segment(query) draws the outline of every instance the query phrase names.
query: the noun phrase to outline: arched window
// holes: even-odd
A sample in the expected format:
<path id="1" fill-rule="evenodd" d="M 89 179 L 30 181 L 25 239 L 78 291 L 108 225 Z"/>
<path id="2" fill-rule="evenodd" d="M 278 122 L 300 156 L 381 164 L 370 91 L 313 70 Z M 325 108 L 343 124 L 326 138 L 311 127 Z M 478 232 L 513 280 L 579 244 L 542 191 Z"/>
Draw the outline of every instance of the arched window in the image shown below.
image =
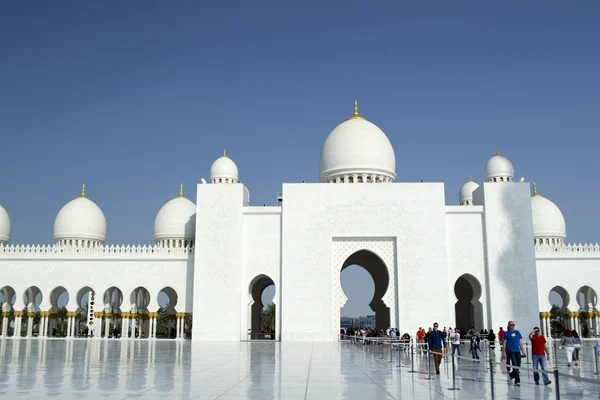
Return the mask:
<path id="1" fill-rule="evenodd" d="M 342 183 L 344 183 L 345 179 L 344 181 L 344 177 L 340 177 L 342 178 L 339 178 L 339 182 Z"/>
<path id="2" fill-rule="evenodd" d="M 375 179 L 375 183 L 381 183 L 381 179 L 378 175 Z"/>
<path id="3" fill-rule="evenodd" d="M 366 181 L 368 183 L 372 183 L 373 181 L 372 176 L 367 176 Z"/>
<path id="4" fill-rule="evenodd" d="M 502 177 L 500 177 L 500 181 L 503 182 L 504 180 L 504 178 Z"/>
<path id="5" fill-rule="evenodd" d="M 357 182 L 359 183 L 363 183 L 363 176 L 359 175 L 357 178 Z"/>
<path id="6" fill-rule="evenodd" d="M 351 176 L 348 178 L 348 182 L 350 183 L 354 183 L 354 178 L 355 177 Z"/>

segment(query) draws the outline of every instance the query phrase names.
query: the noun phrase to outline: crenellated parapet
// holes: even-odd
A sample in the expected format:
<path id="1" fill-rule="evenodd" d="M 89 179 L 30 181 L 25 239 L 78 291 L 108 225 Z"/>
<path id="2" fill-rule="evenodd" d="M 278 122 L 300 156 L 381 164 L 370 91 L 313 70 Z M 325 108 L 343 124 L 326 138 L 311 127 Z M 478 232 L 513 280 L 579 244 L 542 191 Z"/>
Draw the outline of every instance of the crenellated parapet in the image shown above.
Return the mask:
<path id="1" fill-rule="evenodd" d="M 600 244 L 590 244 L 586 243 L 582 244 L 581 243 L 577 244 L 550 245 L 536 245 L 535 248 L 536 253 L 600 253 Z"/>
<path id="2" fill-rule="evenodd" d="M 94 247 L 80 247 L 65 245 L 8 245 L 0 244 L 0 258 L 29 257 L 35 258 L 40 257 L 56 258 L 72 257 L 76 258 L 84 256 L 121 259 L 119 258 L 186 258 L 193 253 L 194 246 L 178 247 L 160 247 L 156 245 L 105 245 Z"/>

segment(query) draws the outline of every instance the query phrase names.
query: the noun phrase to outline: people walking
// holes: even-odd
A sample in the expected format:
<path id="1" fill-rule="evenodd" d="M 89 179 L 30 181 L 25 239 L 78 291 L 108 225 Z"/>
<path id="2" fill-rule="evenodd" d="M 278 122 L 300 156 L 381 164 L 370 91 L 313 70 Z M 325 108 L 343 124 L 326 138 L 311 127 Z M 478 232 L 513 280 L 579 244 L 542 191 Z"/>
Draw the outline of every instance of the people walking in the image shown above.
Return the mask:
<path id="1" fill-rule="evenodd" d="M 470 351 L 473 359 L 479 360 L 480 359 L 478 351 L 480 351 L 480 337 L 477 333 L 474 327 L 472 327 L 470 331 L 471 335 L 470 336 Z"/>
<path id="2" fill-rule="evenodd" d="M 574 346 L 573 359 L 574 365 L 579 365 L 580 357 L 581 343 L 581 339 L 576 330 L 572 330 L 572 334 L 574 339 Z"/>
<path id="3" fill-rule="evenodd" d="M 452 334 L 451 333 L 450 337 L 452 348 L 452 355 L 454 358 L 455 352 L 458 352 L 458 356 L 461 357 L 461 353 L 460 342 L 461 338 L 458 327 L 456 328 Z"/>
<path id="4" fill-rule="evenodd" d="M 508 328 L 504 335 L 502 345 L 502 357 L 505 357 L 509 360 L 513 367 L 510 373 L 510 379 L 513 380 L 516 386 L 520 386 L 520 373 L 519 368 L 521 365 L 521 358 L 526 356 L 523 346 L 521 333 L 515 329 L 515 321 L 509 321 Z"/>
<path id="5" fill-rule="evenodd" d="M 491 350 L 493 351 L 495 348 L 495 344 L 496 336 L 492 329 L 490 329 L 488 336 L 489 345 Z"/>
<path id="6" fill-rule="evenodd" d="M 529 334 L 529 338 L 531 342 L 531 346 L 532 348 L 531 352 L 532 356 L 533 368 L 536 369 L 546 370 L 547 366 L 546 362 L 549 357 L 549 352 L 548 347 L 546 344 L 546 340 L 543 335 L 540 334 L 540 327 L 534 327 L 533 331 Z M 544 372 L 542 375 L 545 386 L 551 384 L 548 374 Z M 539 385 L 539 373 L 536 371 L 534 371 L 534 381 L 536 385 Z"/>
<path id="7" fill-rule="evenodd" d="M 568 364 L 568 366 L 573 366 L 573 355 L 575 344 L 575 340 L 572 334 L 572 331 L 566 328 L 561 339 L 561 345 L 564 349 Z"/>
<path id="8" fill-rule="evenodd" d="M 433 326 L 433 330 L 428 333 L 428 340 L 427 345 L 433 355 L 436 374 L 440 375 L 440 365 L 442 357 L 442 351 L 446 349 L 446 342 L 442 332 L 438 330 L 439 325 L 436 321 Z"/>

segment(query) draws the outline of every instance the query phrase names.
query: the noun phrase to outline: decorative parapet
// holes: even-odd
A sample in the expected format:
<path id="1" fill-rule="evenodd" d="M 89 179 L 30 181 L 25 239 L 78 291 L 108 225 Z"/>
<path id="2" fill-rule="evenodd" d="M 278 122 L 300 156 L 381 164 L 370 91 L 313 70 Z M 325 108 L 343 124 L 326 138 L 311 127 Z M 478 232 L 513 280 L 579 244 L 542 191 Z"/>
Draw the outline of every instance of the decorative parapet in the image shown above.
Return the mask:
<path id="1" fill-rule="evenodd" d="M 83 248 L 74 246 L 54 245 L 8 245 L 0 244 L 0 259 L 5 258 L 23 257 L 38 258 L 38 257 L 49 258 L 53 257 L 58 258 L 79 258 L 83 256 L 109 258 L 117 258 L 186 258 L 193 253 L 194 247 L 179 247 L 173 248 L 163 247 L 159 247 L 155 245 L 107 245 L 87 248 Z"/>
<path id="2" fill-rule="evenodd" d="M 583 244 L 578 244 L 552 245 L 536 245 L 535 248 L 536 253 L 600 253 L 600 244 L 596 243 L 597 244 Z"/>

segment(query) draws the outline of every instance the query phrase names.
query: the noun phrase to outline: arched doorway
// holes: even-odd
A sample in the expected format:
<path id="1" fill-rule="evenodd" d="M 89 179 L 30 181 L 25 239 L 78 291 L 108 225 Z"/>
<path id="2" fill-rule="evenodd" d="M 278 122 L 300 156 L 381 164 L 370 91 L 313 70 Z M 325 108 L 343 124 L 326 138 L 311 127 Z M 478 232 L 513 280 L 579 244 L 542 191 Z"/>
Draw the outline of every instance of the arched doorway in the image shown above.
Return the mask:
<path id="1" fill-rule="evenodd" d="M 94 289 L 88 286 L 85 286 L 78 291 L 75 298 L 76 302 L 77 311 L 84 322 L 83 329 L 84 336 L 91 336 L 100 335 L 101 331 L 101 324 L 97 327 L 94 325 L 95 321 L 95 312 L 102 311 L 102 305 L 100 300 L 96 306 L 96 295 Z"/>
<path id="2" fill-rule="evenodd" d="M 464 274 L 457 279 L 454 286 L 454 290 L 457 301 L 455 304 L 455 318 L 457 327 L 464 331 L 474 327 L 478 332 L 484 328 L 483 317 L 483 306 L 481 302 L 482 288 L 479 280 L 472 275 L 468 274 Z"/>
<path id="3" fill-rule="evenodd" d="M 14 311 L 13 306 L 16 301 L 16 292 L 11 286 L 5 286 L 0 289 L 0 302 L 1 308 L 3 313 L 9 313 L 6 317 L 3 316 L 2 318 L 0 331 L 2 336 L 13 336 L 14 330 L 11 326 L 14 322 Z"/>
<path id="4" fill-rule="evenodd" d="M 178 301 L 178 296 L 175 290 L 171 287 L 165 287 L 158 292 L 157 299 L 159 307 L 157 311 L 157 322 L 156 337 L 176 339 L 176 308 Z"/>
<path id="5" fill-rule="evenodd" d="M 250 299 L 249 306 L 249 325 L 248 327 L 250 340 L 261 339 L 274 340 L 276 336 L 277 308 L 273 301 L 274 297 L 274 291 L 269 290 L 269 296 L 263 297 L 268 288 L 274 288 L 275 285 L 272 279 L 266 275 L 259 275 L 252 280 L 249 286 L 249 295 Z M 267 297 L 271 297 L 270 302 Z"/>
<path id="6" fill-rule="evenodd" d="M 579 334 L 585 337 L 593 336 L 598 334 L 598 328 L 596 322 L 595 313 L 597 310 L 597 293 L 592 287 L 585 285 L 580 288 L 576 294 L 576 298 L 579 305 L 579 317 L 577 321 L 579 326 L 578 325 Z"/>
<path id="7" fill-rule="evenodd" d="M 548 300 L 551 306 L 550 313 L 550 329 L 552 335 L 562 335 L 565 329 L 572 329 L 571 324 L 570 312 L 569 308 L 570 302 L 570 296 L 567 290 L 561 286 L 555 286 L 550 291 L 548 295 Z"/>
<path id="8" fill-rule="evenodd" d="M 341 276 L 344 270 L 349 267 L 362 267 L 370 276 L 374 285 L 373 296 L 369 301 L 368 305 L 373 312 L 375 321 L 372 321 L 372 316 L 364 316 L 366 321 L 365 326 L 369 325 L 376 329 L 385 331 L 387 328 L 392 327 L 390 309 L 383 300 L 384 296 L 387 292 L 390 285 L 390 277 L 386 266 L 379 256 L 368 250 L 359 250 L 348 257 L 343 263 L 339 272 L 340 286 L 341 284 Z M 340 308 L 340 312 L 348 299 L 353 294 L 344 292 L 345 298 Z M 337 325 L 339 330 L 341 322 L 338 318 Z"/>

